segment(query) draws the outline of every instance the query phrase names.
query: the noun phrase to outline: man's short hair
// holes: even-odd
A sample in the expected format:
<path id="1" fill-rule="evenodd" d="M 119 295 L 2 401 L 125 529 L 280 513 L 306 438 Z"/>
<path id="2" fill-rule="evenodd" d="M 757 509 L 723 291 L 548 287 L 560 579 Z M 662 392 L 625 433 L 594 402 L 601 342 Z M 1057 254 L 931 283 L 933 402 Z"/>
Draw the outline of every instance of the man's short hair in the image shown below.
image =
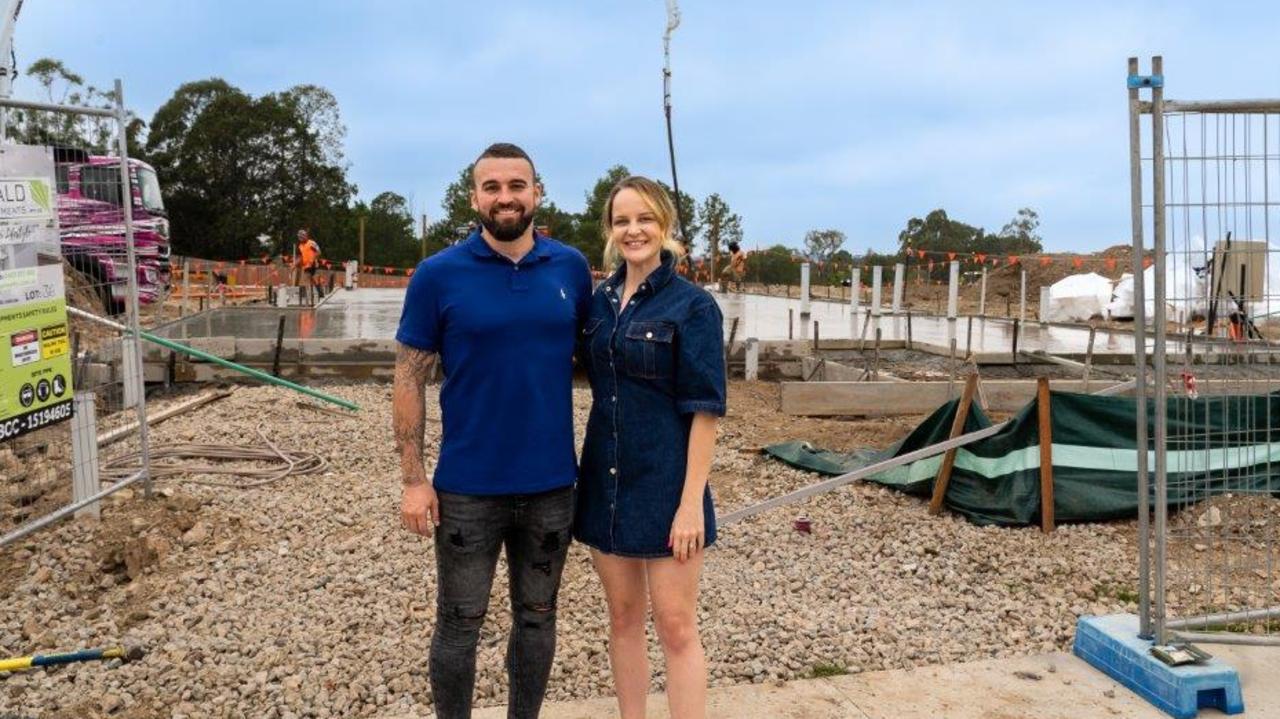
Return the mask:
<path id="1" fill-rule="evenodd" d="M 537 173 L 533 162 L 529 155 L 520 147 L 511 143 L 500 142 L 489 145 L 476 159 L 475 163 L 486 158 L 515 159 L 522 159 L 529 163 L 535 177 Z"/>

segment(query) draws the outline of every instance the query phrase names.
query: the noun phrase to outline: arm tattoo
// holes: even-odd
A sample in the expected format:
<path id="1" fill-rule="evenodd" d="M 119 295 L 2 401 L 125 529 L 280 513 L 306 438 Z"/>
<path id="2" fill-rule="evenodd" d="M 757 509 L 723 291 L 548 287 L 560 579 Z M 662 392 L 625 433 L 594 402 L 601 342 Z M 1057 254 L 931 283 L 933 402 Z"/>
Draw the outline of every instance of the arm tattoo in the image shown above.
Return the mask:
<path id="1" fill-rule="evenodd" d="M 392 405 L 394 438 L 401 462 L 405 482 L 413 482 L 425 475 L 420 471 L 422 462 L 425 422 L 425 394 L 424 389 L 436 361 L 436 354 L 398 343 L 395 367 Z"/>

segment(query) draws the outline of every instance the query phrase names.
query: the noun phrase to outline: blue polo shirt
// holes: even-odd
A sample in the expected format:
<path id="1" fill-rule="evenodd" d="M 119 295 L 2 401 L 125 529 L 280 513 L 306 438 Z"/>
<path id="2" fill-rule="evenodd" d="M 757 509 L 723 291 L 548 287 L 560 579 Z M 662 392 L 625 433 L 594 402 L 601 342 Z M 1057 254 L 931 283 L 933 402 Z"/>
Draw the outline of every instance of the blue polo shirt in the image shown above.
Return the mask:
<path id="1" fill-rule="evenodd" d="M 438 354 L 445 379 L 440 391 L 443 435 L 433 483 L 438 491 L 470 495 L 533 494 L 572 485 L 576 477 L 572 399 L 572 361 L 577 333 L 589 309 L 592 285 L 588 263 L 579 251 L 535 233 L 533 249 L 517 264 L 490 249 L 478 230 L 464 241 L 420 262 L 410 281 L 396 337 L 399 343 Z"/>

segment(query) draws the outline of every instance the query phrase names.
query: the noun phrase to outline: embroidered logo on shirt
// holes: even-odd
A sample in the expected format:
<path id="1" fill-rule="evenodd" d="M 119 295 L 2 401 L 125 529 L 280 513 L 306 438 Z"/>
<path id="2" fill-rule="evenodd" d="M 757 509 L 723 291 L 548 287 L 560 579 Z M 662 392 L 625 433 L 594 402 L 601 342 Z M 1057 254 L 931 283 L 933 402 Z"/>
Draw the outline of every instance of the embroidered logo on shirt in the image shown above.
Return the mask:
<path id="1" fill-rule="evenodd" d="M 562 288 L 564 287 L 560 288 L 560 295 L 563 299 L 567 300 L 567 295 L 564 288 Z"/>

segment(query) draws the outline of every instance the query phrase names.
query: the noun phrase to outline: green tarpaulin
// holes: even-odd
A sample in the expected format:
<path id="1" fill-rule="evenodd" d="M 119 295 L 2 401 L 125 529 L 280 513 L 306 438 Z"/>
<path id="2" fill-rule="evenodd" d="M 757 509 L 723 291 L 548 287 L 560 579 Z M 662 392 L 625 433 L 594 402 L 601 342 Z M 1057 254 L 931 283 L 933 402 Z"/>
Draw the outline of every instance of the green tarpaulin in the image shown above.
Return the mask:
<path id="1" fill-rule="evenodd" d="M 1267 492 L 1280 497 L 1280 393 L 1269 395 L 1168 399 L 1168 504 L 1174 508 L 1226 492 Z M 1050 399 L 1055 521 L 1079 522 L 1137 517 L 1136 399 L 1053 392 Z M 1016 414 L 1001 432 L 958 449 L 945 504 L 977 524 L 1018 525 L 1040 523 L 1038 403 L 1035 399 Z M 959 401 L 955 399 L 939 408 L 900 442 L 881 452 L 857 452 L 847 455 L 813 448 L 805 442 L 790 442 L 766 447 L 765 452 L 791 465 L 833 476 L 947 440 Z M 871 475 L 869 480 L 924 498 L 932 495 L 933 482 L 943 458 L 941 454 Z M 964 433 L 976 431 L 993 424 L 974 404 L 965 420 Z M 1148 462 L 1154 499 L 1154 452 L 1148 446 Z M 1148 399 L 1148 422 L 1155 415 Z"/>

